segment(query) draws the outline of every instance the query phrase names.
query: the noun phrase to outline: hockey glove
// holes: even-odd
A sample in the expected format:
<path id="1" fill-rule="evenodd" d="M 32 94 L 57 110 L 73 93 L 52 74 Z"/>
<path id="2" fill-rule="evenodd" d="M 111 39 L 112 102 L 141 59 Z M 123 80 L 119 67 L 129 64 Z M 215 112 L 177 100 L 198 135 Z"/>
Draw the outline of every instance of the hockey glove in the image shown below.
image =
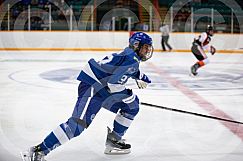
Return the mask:
<path id="1" fill-rule="evenodd" d="M 151 83 L 151 81 L 144 73 L 141 79 L 141 80 L 147 83 Z"/>
<path id="2" fill-rule="evenodd" d="M 136 80 L 137 85 L 139 89 L 145 89 L 147 87 L 148 83 L 141 80 Z"/>
<path id="3" fill-rule="evenodd" d="M 141 79 L 142 80 L 136 80 L 137 85 L 139 89 L 145 89 L 150 82 L 151 84 L 151 81 L 144 73 Z"/>
<path id="4" fill-rule="evenodd" d="M 211 47 L 210 51 L 213 56 L 216 52 L 216 48 L 212 46 Z"/>

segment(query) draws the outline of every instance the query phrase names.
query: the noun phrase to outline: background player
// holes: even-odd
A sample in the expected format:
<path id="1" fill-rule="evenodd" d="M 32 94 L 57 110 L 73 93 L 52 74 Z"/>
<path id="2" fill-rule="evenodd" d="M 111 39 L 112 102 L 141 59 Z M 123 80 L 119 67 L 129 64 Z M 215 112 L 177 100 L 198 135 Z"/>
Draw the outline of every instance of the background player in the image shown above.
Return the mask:
<path id="1" fill-rule="evenodd" d="M 168 43 L 170 35 L 170 32 L 169 25 L 165 24 L 162 24 L 159 30 L 160 30 L 161 34 L 162 32 L 161 44 L 163 51 L 166 51 L 166 46 L 170 52 L 172 49 L 171 45 Z"/>
<path id="2" fill-rule="evenodd" d="M 132 35 L 129 40 L 129 46 L 119 53 L 115 53 L 109 56 L 106 56 L 103 60 L 99 61 L 92 59 L 90 59 L 84 69 L 80 73 L 77 79 L 81 81 L 78 88 L 78 98 L 72 115 L 66 122 L 61 124 L 48 135 L 40 144 L 30 148 L 30 149 L 22 154 L 22 159 L 30 161 L 44 161 L 44 157 L 55 148 L 63 144 L 71 139 L 80 135 L 85 128 L 88 128 L 95 116 L 97 114 L 101 107 L 104 107 L 112 112 L 117 113 L 113 125 L 113 131 L 109 127 L 106 142 L 105 154 L 125 154 L 130 153 L 131 145 L 124 142 L 122 138 L 132 122 L 139 111 L 139 98 L 131 91 L 133 90 L 125 88 L 125 84 L 130 77 L 136 80 L 139 88 L 146 88 L 147 84 L 151 82 L 149 78 L 139 70 L 139 65 L 141 61 L 145 61 L 151 58 L 153 53 L 152 39 L 146 34 L 142 32 L 137 32 Z"/>
<path id="3" fill-rule="evenodd" d="M 205 50 L 209 51 L 213 55 L 215 54 L 216 50 L 213 46 L 209 45 L 209 44 L 214 33 L 213 27 L 209 25 L 208 24 L 206 31 L 206 32 L 201 33 L 198 38 L 194 39 L 194 41 L 191 50 L 195 57 L 197 58 L 198 62 L 195 63 L 191 68 L 191 74 L 195 76 L 198 74 L 197 71 L 199 68 L 209 63 L 209 60 L 205 52 Z"/>

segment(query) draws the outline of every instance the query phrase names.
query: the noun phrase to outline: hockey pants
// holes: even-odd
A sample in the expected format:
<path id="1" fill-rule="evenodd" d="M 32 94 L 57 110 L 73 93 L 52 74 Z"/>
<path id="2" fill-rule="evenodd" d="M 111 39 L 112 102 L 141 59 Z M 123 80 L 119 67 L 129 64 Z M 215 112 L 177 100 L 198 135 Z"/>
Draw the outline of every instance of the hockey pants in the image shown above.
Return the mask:
<path id="1" fill-rule="evenodd" d="M 117 113 L 113 125 L 113 130 L 116 135 L 121 138 L 129 127 L 139 110 L 139 101 L 137 96 L 133 96 L 135 97 L 129 102 L 125 104 L 123 100 L 119 100 L 119 94 L 118 96 L 110 94 L 109 98 L 108 96 L 103 96 L 100 92 L 95 90 L 92 86 L 85 83 L 81 82 L 79 86 L 78 93 L 79 95 L 74 109 L 72 115 L 66 122 L 61 124 L 48 135 L 40 145 L 44 153 L 47 154 L 54 149 L 59 146 L 65 143 L 71 139 L 81 134 L 84 129 L 89 127 L 96 115 L 103 106 L 111 112 Z"/>

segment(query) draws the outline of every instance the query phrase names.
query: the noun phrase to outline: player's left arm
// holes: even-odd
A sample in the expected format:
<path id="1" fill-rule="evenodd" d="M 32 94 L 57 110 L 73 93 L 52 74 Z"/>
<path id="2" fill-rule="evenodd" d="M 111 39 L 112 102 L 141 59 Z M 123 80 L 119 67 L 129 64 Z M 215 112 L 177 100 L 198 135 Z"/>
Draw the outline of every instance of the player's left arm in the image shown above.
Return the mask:
<path id="1" fill-rule="evenodd" d="M 214 46 L 207 44 L 209 45 L 204 46 L 203 49 L 208 51 L 209 52 L 213 55 L 216 53 L 216 48 Z"/>
<path id="2" fill-rule="evenodd" d="M 216 52 L 216 48 L 215 47 L 211 45 L 210 50 L 210 52 L 213 56 Z"/>

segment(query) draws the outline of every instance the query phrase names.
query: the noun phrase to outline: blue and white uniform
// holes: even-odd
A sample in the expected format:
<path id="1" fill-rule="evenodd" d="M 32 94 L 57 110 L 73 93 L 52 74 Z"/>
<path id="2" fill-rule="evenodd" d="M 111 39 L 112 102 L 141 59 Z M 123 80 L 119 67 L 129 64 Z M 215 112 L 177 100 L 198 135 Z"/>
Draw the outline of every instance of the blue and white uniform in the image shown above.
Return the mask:
<path id="1" fill-rule="evenodd" d="M 131 90 L 126 88 L 125 84 L 129 78 L 142 80 L 148 83 L 151 82 L 146 75 L 140 72 L 139 65 L 141 59 L 133 49 L 127 47 L 122 52 L 113 54 L 104 58 L 103 60 L 99 61 L 93 59 L 89 59 L 88 63 L 80 73 L 77 79 L 81 81 L 78 90 L 78 99 L 71 117 L 69 118 L 67 122 L 63 123 L 48 135 L 40 145 L 43 152 L 47 154 L 56 147 L 81 134 L 84 129 L 88 127 L 101 107 L 103 107 L 117 114 L 113 126 L 113 131 L 117 136 L 121 138 L 129 127 L 139 110 L 139 99 Z"/>

